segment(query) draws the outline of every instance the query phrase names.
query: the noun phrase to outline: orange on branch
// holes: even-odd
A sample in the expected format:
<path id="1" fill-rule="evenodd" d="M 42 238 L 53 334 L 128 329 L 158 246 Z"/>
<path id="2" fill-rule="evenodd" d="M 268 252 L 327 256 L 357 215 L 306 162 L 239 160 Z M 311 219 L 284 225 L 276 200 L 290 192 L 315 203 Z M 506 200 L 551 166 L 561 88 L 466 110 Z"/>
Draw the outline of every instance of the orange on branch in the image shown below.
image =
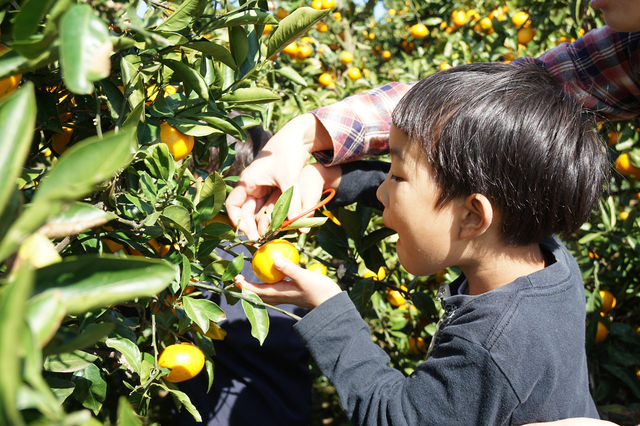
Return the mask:
<path id="1" fill-rule="evenodd" d="M 306 269 L 312 271 L 317 272 L 323 275 L 327 275 L 327 271 L 328 271 L 327 267 L 323 264 L 318 262 L 308 265 Z"/>
<path id="2" fill-rule="evenodd" d="M 523 28 L 518 31 L 517 35 L 519 44 L 525 45 L 531 41 L 532 41 L 535 36 L 536 32 L 533 28 Z"/>
<path id="3" fill-rule="evenodd" d="M 347 51 L 341 53 L 341 60 L 342 64 L 346 65 L 352 62 L 353 58 L 353 55 L 349 52 L 345 52 Z"/>
<path id="4" fill-rule="evenodd" d="M 634 175 L 640 178 L 640 169 L 632 164 L 631 163 L 628 153 L 623 153 L 616 159 L 615 164 L 615 169 L 621 174 L 625 176 Z"/>
<path id="5" fill-rule="evenodd" d="M 299 262 L 299 252 L 293 244 L 283 239 L 275 239 L 264 244 L 257 250 L 252 259 L 252 268 L 257 277 L 262 281 L 266 283 L 274 283 L 284 279 L 285 275 L 274 267 L 274 260 L 279 257 L 287 258 L 297 265 Z"/>
<path id="6" fill-rule="evenodd" d="M 599 293 L 602 299 L 602 301 L 601 312 L 606 313 L 608 313 L 611 309 L 615 308 L 617 301 L 616 299 L 610 291 L 606 290 L 600 290 Z"/>
<path id="7" fill-rule="evenodd" d="M 193 149 L 194 145 L 194 137 L 183 133 L 165 121 L 160 124 L 160 139 L 162 143 L 166 144 L 170 152 L 176 161 L 180 161 L 189 155 Z"/>
<path id="8" fill-rule="evenodd" d="M 203 353 L 198 347 L 190 343 L 184 343 L 167 346 L 158 358 L 158 363 L 161 367 L 171 369 L 170 374 L 165 378 L 169 381 L 175 383 L 186 381 L 198 375 L 204 366 L 205 360 Z"/>
<path id="9" fill-rule="evenodd" d="M 512 23 L 516 26 L 520 26 L 524 24 L 528 19 L 529 18 L 529 14 L 525 12 L 521 11 L 518 12 L 513 15 L 512 19 Z"/>
<path id="10" fill-rule="evenodd" d="M 410 32 L 413 37 L 417 39 L 422 39 L 426 37 L 427 36 L 429 32 L 426 26 L 422 24 L 415 24 L 410 28 Z"/>
<path id="11" fill-rule="evenodd" d="M 51 149 L 58 155 L 63 154 L 68 148 L 67 146 L 71 138 L 73 133 L 73 129 L 68 127 L 63 127 L 63 134 L 57 133 L 53 133 L 51 140 Z"/>
<path id="12" fill-rule="evenodd" d="M 451 21 L 454 25 L 459 27 L 465 25 L 467 21 L 467 16 L 465 12 L 460 10 L 454 10 L 451 15 Z"/>
<path id="13" fill-rule="evenodd" d="M 348 75 L 350 79 L 354 81 L 358 80 L 361 76 L 362 75 L 360 69 L 356 67 L 353 67 L 348 70 Z"/>

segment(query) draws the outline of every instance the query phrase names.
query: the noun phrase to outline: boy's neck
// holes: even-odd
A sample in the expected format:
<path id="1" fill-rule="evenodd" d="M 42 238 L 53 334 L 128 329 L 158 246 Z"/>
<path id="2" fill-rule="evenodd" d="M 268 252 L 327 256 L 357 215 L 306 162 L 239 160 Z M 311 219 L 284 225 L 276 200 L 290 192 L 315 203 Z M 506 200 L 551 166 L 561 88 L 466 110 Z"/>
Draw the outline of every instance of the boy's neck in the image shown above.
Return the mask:
<path id="1" fill-rule="evenodd" d="M 484 250 L 480 256 L 475 256 L 472 262 L 460 266 L 468 281 L 469 295 L 478 295 L 500 287 L 509 283 L 520 277 L 528 275 L 543 269 L 547 266 L 540 245 L 536 243 L 522 247 L 499 246 L 494 249 Z"/>

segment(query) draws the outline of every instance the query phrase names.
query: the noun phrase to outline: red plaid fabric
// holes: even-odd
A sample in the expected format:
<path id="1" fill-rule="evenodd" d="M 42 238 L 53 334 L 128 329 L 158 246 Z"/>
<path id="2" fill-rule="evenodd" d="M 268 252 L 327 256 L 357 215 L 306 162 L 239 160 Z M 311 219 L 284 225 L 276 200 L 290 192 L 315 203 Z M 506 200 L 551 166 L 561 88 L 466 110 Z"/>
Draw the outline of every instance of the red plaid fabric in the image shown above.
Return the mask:
<path id="1" fill-rule="evenodd" d="M 592 31 L 572 43 L 563 43 L 557 47 L 544 53 L 538 58 L 522 58 L 516 61 L 521 64 L 533 62 L 545 66 L 556 79 L 564 84 L 566 89 L 576 96 L 584 106 L 610 120 L 634 118 L 640 115 L 640 32 L 632 33 L 618 33 L 606 26 Z"/>
<path id="2" fill-rule="evenodd" d="M 588 108 L 611 120 L 632 118 L 640 115 L 640 33 L 617 33 L 606 26 L 592 31 L 572 43 L 564 43 L 536 58 L 522 58 L 515 60 L 515 64 L 535 63 L 543 66 Z M 388 149 L 388 136 L 393 108 L 414 83 L 390 83 L 367 92 L 355 95 L 335 104 L 312 111 L 327 129 L 333 140 L 334 150 L 314 153 L 317 160 L 324 165 L 333 165 L 386 153 Z"/>
<path id="3" fill-rule="evenodd" d="M 329 106 L 320 108 L 311 112 L 323 123 L 333 140 L 334 151 L 324 151 L 313 153 L 317 160 L 324 165 L 335 165 L 361 158 L 378 155 L 388 152 L 388 137 L 391 121 L 391 113 L 399 101 L 414 83 L 389 83 L 367 92 L 355 95 Z"/>

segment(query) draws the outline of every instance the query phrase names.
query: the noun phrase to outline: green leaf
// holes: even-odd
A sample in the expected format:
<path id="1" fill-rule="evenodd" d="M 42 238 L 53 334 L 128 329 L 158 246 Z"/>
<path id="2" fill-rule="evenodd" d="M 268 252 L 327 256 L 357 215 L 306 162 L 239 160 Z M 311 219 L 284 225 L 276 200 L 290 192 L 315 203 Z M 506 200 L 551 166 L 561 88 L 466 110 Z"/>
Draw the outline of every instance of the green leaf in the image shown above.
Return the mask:
<path id="1" fill-rule="evenodd" d="M 309 7 L 300 7 L 293 12 L 281 21 L 269 38 L 267 44 L 267 52 L 266 57 L 269 58 L 279 52 L 285 47 L 310 29 L 315 23 L 329 14 L 331 10 L 315 10 Z"/>
<path id="2" fill-rule="evenodd" d="M 265 307 L 253 304 L 242 298 L 242 307 L 251 325 L 251 333 L 259 342 L 262 345 L 267 336 L 269 329 L 269 316 Z M 243 288 L 242 291 L 242 295 L 257 303 L 261 303 L 261 299 L 254 293 Z"/>
<path id="3" fill-rule="evenodd" d="M 356 247 L 359 247 L 362 237 L 361 233 L 362 225 L 362 221 L 359 215 L 355 212 L 348 210 L 344 208 L 340 208 L 338 212 L 338 219 L 342 225 L 342 228 L 347 236 L 352 239 L 355 243 Z"/>
<path id="4" fill-rule="evenodd" d="M 349 296 L 354 304 L 357 310 L 362 314 L 370 300 L 375 290 L 376 284 L 373 280 L 369 279 L 363 279 L 358 281 L 354 284 L 352 289 L 349 293 Z"/>
<path id="5" fill-rule="evenodd" d="M 304 218 L 296 220 L 296 221 L 281 230 L 291 230 L 295 229 L 304 228 L 318 227 L 323 225 L 328 219 L 328 217 L 314 217 L 310 218 Z"/>
<path id="6" fill-rule="evenodd" d="M 202 9 L 200 0 L 186 0 L 172 13 L 171 13 L 167 19 L 157 26 L 156 30 L 167 31 L 179 31 L 185 28 L 196 18 L 200 15 Z"/>
<path id="7" fill-rule="evenodd" d="M 373 271 L 378 271 L 380 267 L 386 267 L 385 260 L 377 245 L 375 245 L 364 251 L 360 251 L 359 253 L 363 260 L 367 268 Z"/>
<path id="8" fill-rule="evenodd" d="M 56 214 L 60 209 L 60 203 L 54 202 L 46 202 L 34 203 L 28 204 L 23 212 L 11 226 L 0 243 L 0 261 L 4 260 L 10 255 L 14 253 L 27 238 L 43 224 L 51 214 Z"/>
<path id="9" fill-rule="evenodd" d="M 36 292 L 60 293 L 67 312 L 71 315 L 76 315 L 92 310 L 125 302 L 137 297 L 149 297 L 160 292 L 169 285 L 176 275 L 175 269 L 161 260 L 151 259 L 124 259 L 114 256 L 94 256 L 68 257 L 61 262 L 36 270 Z"/>
<path id="10" fill-rule="evenodd" d="M 4 210 L 16 189 L 15 183 L 20 175 L 28 154 L 32 140 L 36 116 L 36 101 L 33 87 L 33 83 L 29 82 L 17 90 L 0 105 L 0 126 L 2 133 L 0 140 L 0 151 L 6 154 L 0 156 L 0 182 L 4 183 L 0 188 L 0 213 L 4 212 Z"/>
<path id="11" fill-rule="evenodd" d="M 73 201 L 92 192 L 95 186 L 112 177 L 115 173 L 128 165 L 133 157 L 132 152 L 134 141 L 134 132 L 131 128 L 117 134 L 113 132 L 108 133 L 101 139 L 96 136 L 85 140 L 71 147 L 64 153 L 46 176 L 41 182 L 34 196 L 33 203 L 48 201 Z"/>
<path id="12" fill-rule="evenodd" d="M 22 417 L 16 409 L 16 395 L 21 383 L 21 361 L 20 352 L 16 350 L 20 343 L 22 335 L 25 331 L 25 324 L 23 317 L 26 302 L 31 293 L 34 282 L 33 270 L 26 262 L 0 291 L 0 364 L 3 368 L 2 379 L 0 383 L 0 423 L 16 425 L 24 425 Z"/>
<path id="13" fill-rule="evenodd" d="M 251 24 L 272 24 L 278 25 L 278 20 L 273 17 L 271 13 L 258 9 L 250 9 L 246 10 L 241 10 L 230 13 L 222 17 L 215 22 L 214 28 L 227 27 Z"/>
<path id="14" fill-rule="evenodd" d="M 247 35 L 245 29 L 241 26 L 233 26 L 228 28 L 230 48 L 233 58 L 235 63 L 239 65 L 243 63 L 247 57 L 247 54 L 249 50 L 249 45 Z"/>
<path id="15" fill-rule="evenodd" d="M 147 148 L 149 156 L 145 159 L 145 163 L 152 173 L 152 176 L 158 179 L 163 179 L 164 181 L 168 181 L 172 179 L 175 172 L 175 163 L 168 149 L 167 145 L 163 143 L 158 143 Z"/>
<path id="16" fill-rule="evenodd" d="M 115 214 L 97 208 L 90 204 L 81 202 L 74 202 L 63 207 L 63 211 L 59 214 L 48 219 L 45 225 L 38 230 L 49 238 L 62 238 L 66 236 L 79 234 L 80 232 L 100 226 L 116 218 Z"/>
<path id="17" fill-rule="evenodd" d="M 124 101 L 124 95 L 116 84 L 109 80 L 103 79 L 99 83 L 103 93 L 107 98 L 107 104 L 111 113 L 113 118 L 117 120 L 120 116 L 122 109 Z M 120 87 L 124 90 L 124 86 Z"/>
<path id="18" fill-rule="evenodd" d="M 225 102 L 233 104 L 261 104 L 279 101 L 281 100 L 280 96 L 268 89 L 255 87 L 253 88 L 242 88 L 223 95 L 218 100 L 221 102 Z"/>
<path id="19" fill-rule="evenodd" d="M 73 5 L 63 16 L 60 23 L 60 60 L 63 80 L 68 89 L 74 93 L 81 94 L 90 94 L 94 91 L 93 83 L 110 75 L 110 58 L 113 48 L 107 27 L 101 19 L 97 17 L 92 8 L 87 4 Z"/>
<path id="20" fill-rule="evenodd" d="M 237 66 L 231 53 L 227 48 L 223 46 L 213 42 L 207 41 L 202 40 L 188 43 L 183 46 L 185 47 L 197 50 L 210 56 L 214 59 L 223 63 L 228 66 L 234 70 L 237 70 Z"/>
<path id="21" fill-rule="evenodd" d="M 118 426 L 142 426 L 142 422 L 137 416 L 135 412 L 127 400 L 126 396 L 120 396 L 118 403 L 117 418 L 118 418 L 117 422 Z"/>
<path id="22" fill-rule="evenodd" d="M 26 41 L 37 32 L 40 23 L 55 0 L 29 0 L 21 6 L 20 13 L 15 18 L 13 24 L 13 35 L 14 41 Z"/>
<path id="23" fill-rule="evenodd" d="M 44 52 L 35 58 L 28 58 L 21 55 L 20 53 L 13 49 L 1 55 L 0 60 L 0 78 L 5 78 L 13 75 L 22 74 L 42 67 L 58 60 L 59 55 L 58 51 L 58 47 L 54 45 Z"/>
<path id="24" fill-rule="evenodd" d="M 584 5 L 584 0 L 573 0 L 571 1 L 570 10 L 571 16 L 577 28 L 580 28 L 582 24 L 582 15 L 581 10 Z"/>
<path id="25" fill-rule="evenodd" d="M 72 380 L 76 386 L 73 393 L 74 397 L 86 408 L 91 409 L 96 416 L 102 407 L 102 403 L 105 399 L 106 395 L 107 384 L 101 375 L 100 369 L 94 364 L 90 364 L 83 369 L 77 371 L 72 375 Z"/>
<path id="26" fill-rule="evenodd" d="M 239 274 L 240 274 L 244 266 L 244 255 L 241 253 L 233 259 L 229 264 L 222 276 L 221 281 L 229 281 Z"/>
<path id="27" fill-rule="evenodd" d="M 99 323 L 87 328 L 70 341 L 58 346 L 51 348 L 47 347 L 46 350 L 47 355 L 74 351 L 87 348 L 92 346 L 103 338 L 111 333 L 115 329 L 116 325 L 112 323 Z"/>
<path id="28" fill-rule="evenodd" d="M 210 135 L 214 133 L 220 133 L 215 129 L 208 125 L 202 123 L 198 121 L 182 118 L 168 118 L 167 121 L 170 125 L 176 128 L 183 133 L 196 137 L 202 137 Z"/>
<path id="29" fill-rule="evenodd" d="M 176 78 L 181 80 L 199 95 L 204 100 L 208 101 L 209 99 L 208 87 L 202 76 L 195 70 L 191 68 L 187 65 L 179 61 L 168 59 L 162 59 L 159 61 L 174 71 Z"/>
<path id="30" fill-rule="evenodd" d="M 196 408 L 191 402 L 188 396 L 184 393 L 174 388 L 170 388 L 161 384 L 159 386 L 170 392 L 170 393 L 176 402 L 176 406 L 180 409 L 183 405 L 187 410 L 192 415 L 196 422 L 202 422 L 202 418 Z"/>
<path id="31" fill-rule="evenodd" d="M 58 400 L 61 405 L 73 392 L 75 388 L 75 384 L 71 381 L 62 379 L 55 377 L 47 377 L 46 380 L 52 391 Z"/>
<path id="32" fill-rule="evenodd" d="M 381 228 L 374 231 L 363 237 L 359 249 L 361 251 L 365 251 L 379 242 L 388 237 L 392 235 L 396 234 L 396 231 L 389 228 Z"/>
<path id="33" fill-rule="evenodd" d="M 226 319 L 226 315 L 222 309 L 215 303 L 206 299 L 196 299 L 185 295 L 182 299 L 185 311 L 188 317 L 200 327 L 205 334 L 209 328 L 209 321 L 216 323 Z"/>
<path id="34" fill-rule="evenodd" d="M 203 228 L 200 234 L 205 234 L 208 236 L 221 239 L 223 238 L 228 240 L 233 239 L 235 235 L 233 227 L 223 223 L 215 222 L 209 224 Z"/>
<path id="35" fill-rule="evenodd" d="M 134 372 L 141 374 L 141 366 L 142 356 L 140 351 L 138 347 L 135 343 L 128 339 L 107 339 L 105 342 L 106 346 L 116 350 L 121 353 L 124 357 L 126 361 Z"/>
<path id="36" fill-rule="evenodd" d="M 189 211 L 184 207 L 176 205 L 172 205 L 165 208 L 165 209 L 160 217 L 165 224 L 165 225 L 176 229 L 181 232 L 190 243 L 190 244 L 194 244 L 193 236 L 190 231 L 191 227 L 191 217 Z"/>
<path id="37" fill-rule="evenodd" d="M 197 114 L 192 117 L 195 119 L 200 120 L 205 122 L 217 129 L 242 141 L 246 141 L 247 137 L 241 126 L 240 126 L 233 120 L 224 115 L 213 112 L 208 112 L 201 114 Z"/>
<path id="38" fill-rule="evenodd" d="M 290 187 L 279 197 L 275 204 L 271 217 L 271 222 L 267 233 L 269 233 L 279 229 L 282 224 L 287 217 L 293 193 L 293 187 Z"/>
<path id="39" fill-rule="evenodd" d="M 125 94 L 128 93 L 127 101 L 132 110 L 130 116 L 136 117 L 140 116 L 144 120 L 144 115 L 137 108 L 144 108 L 144 102 L 146 98 L 146 94 L 141 73 L 138 73 L 136 67 L 132 61 L 139 59 L 131 54 L 122 58 L 120 62 L 120 66 L 123 85 L 123 89 L 125 90 Z M 136 127 L 140 119 L 140 118 L 134 119 Z M 127 127 L 128 117 L 123 127 Z"/>
<path id="40" fill-rule="evenodd" d="M 43 367 L 46 371 L 62 373 L 68 373 L 78 371 L 83 369 L 94 362 L 98 357 L 82 351 L 75 351 L 71 353 L 65 353 L 46 357 Z"/>
<path id="41" fill-rule="evenodd" d="M 220 174 L 216 172 L 214 172 L 205 179 L 200 195 L 200 202 L 197 204 L 196 209 L 200 215 L 198 220 L 206 222 L 215 217 L 220 211 L 224 203 L 226 196 L 226 184 Z"/>
<path id="42" fill-rule="evenodd" d="M 32 297 L 27 304 L 25 317 L 37 345 L 41 348 L 54 336 L 66 314 L 62 300 L 62 296 L 54 291 L 43 296 L 42 294 Z"/>
<path id="43" fill-rule="evenodd" d="M 292 68 L 287 66 L 275 70 L 276 74 L 277 74 L 290 80 L 295 83 L 305 87 L 307 87 L 307 83 L 305 79 Z"/>

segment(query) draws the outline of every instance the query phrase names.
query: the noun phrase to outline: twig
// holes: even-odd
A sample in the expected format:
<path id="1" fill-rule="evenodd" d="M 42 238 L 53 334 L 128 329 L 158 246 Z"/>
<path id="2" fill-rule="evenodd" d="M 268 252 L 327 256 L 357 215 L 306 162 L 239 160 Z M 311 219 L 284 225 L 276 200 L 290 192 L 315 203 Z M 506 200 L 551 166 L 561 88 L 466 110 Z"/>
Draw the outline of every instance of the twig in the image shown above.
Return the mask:
<path id="1" fill-rule="evenodd" d="M 57 244 L 55 248 L 58 253 L 61 253 L 72 241 L 76 239 L 77 235 L 72 235 L 74 236 L 66 236 L 61 242 Z"/>

